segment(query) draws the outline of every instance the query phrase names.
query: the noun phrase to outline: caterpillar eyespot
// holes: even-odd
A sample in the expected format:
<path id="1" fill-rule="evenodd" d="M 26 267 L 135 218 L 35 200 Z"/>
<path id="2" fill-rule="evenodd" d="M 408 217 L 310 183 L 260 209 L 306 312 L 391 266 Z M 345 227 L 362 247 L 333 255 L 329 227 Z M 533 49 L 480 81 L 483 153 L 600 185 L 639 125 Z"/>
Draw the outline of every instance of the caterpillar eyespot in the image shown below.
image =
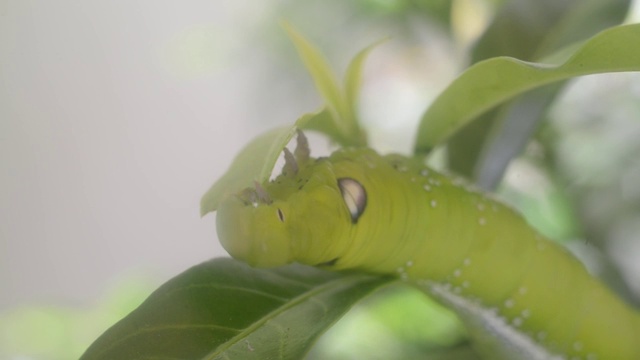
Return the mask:
<path id="1" fill-rule="evenodd" d="M 351 221 L 355 224 L 363 213 L 366 207 L 367 199 L 366 191 L 362 185 L 356 180 L 349 178 L 340 178 L 338 181 L 338 185 L 344 201 L 350 213 Z"/>
<path id="2" fill-rule="evenodd" d="M 306 142 L 299 136 L 298 147 L 293 154 L 285 155 L 285 169 L 274 181 L 258 184 L 224 200 L 219 206 L 216 220 L 219 239 L 226 250 L 234 257 L 255 266 L 268 267 L 297 262 L 334 269 L 358 269 L 376 273 L 393 275 L 421 289 L 459 314 L 481 348 L 487 347 L 490 358 L 523 359 L 640 359 L 640 315 L 587 273 L 583 265 L 563 248 L 541 236 L 514 210 L 456 179 L 452 179 L 424 166 L 420 160 L 396 155 L 381 156 L 369 148 L 338 150 L 327 158 L 315 159 L 310 157 Z"/>

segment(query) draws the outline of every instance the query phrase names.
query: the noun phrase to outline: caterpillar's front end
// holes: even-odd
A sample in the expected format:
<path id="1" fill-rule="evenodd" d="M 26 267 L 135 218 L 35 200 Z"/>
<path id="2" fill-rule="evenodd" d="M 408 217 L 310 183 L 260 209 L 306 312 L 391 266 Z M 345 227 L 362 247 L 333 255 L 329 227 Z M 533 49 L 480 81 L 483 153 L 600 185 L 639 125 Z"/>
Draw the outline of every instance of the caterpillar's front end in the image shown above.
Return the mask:
<path id="1" fill-rule="evenodd" d="M 217 212 L 216 223 L 218 236 L 222 245 L 232 257 L 245 262 L 254 267 L 273 267 L 287 264 L 293 262 L 293 257 L 289 232 L 285 222 L 281 220 L 288 204 L 280 202 L 268 204 L 257 198 L 257 192 L 251 189 L 247 189 L 240 194 L 231 196 L 222 202 Z"/>
<path id="2" fill-rule="evenodd" d="M 257 183 L 237 194 L 229 196 L 223 201 L 217 211 L 216 219 L 218 236 L 221 243 L 231 256 L 256 267 L 274 267 L 296 262 L 312 265 L 330 265 L 342 254 L 349 245 L 348 235 L 351 224 L 350 208 L 344 204 L 340 179 L 336 179 L 331 161 L 324 159 L 314 159 L 309 156 L 305 141 L 298 140 L 298 148 L 295 152 L 295 156 L 285 149 L 286 163 L 280 175 L 272 181 L 261 184 Z"/>

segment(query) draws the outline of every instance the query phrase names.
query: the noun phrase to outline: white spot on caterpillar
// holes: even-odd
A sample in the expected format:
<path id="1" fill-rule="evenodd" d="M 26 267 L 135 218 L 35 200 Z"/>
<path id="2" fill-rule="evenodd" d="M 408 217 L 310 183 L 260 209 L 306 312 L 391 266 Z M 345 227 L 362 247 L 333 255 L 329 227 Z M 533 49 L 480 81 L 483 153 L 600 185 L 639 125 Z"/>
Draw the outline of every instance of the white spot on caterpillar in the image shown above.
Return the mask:
<path id="1" fill-rule="evenodd" d="M 427 184 L 426 183 L 423 187 L 423 189 L 427 191 L 431 191 L 431 186 Z"/>
<path id="2" fill-rule="evenodd" d="M 556 354 L 550 353 L 548 349 L 542 346 L 521 330 L 517 328 L 511 323 L 507 322 L 505 318 L 498 315 L 498 309 L 494 308 L 486 308 L 482 304 L 472 301 L 466 297 L 452 293 L 444 284 L 429 282 L 428 287 L 430 293 L 439 300 L 453 308 L 458 312 L 464 315 L 465 318 L 470 319 L 470 325 L 482 332 L 496 338 L 498 343 L 503 344 L 509 344 L 504 349 L 503 355 L 507 358 L 514 359 L 551 360 L 559 360 L 564 358 Z"/>
<path id="3" fill-rule="evenodd" d="M 453 273 L 454 277 L 460 277 L 462 273 L 463 272 L 459 269 L 455 269 Z"/>
<path id="4" fill-rule="evenodd" d="M 583 344 L 579 341 L 577 341 L 573 343 L 573 346 L 574 350 L 579 351 L 581 351 L 583 348 Z"/>
<path id="5" fill-rule="evenodd" d="M 479 225 L 484 226 L 486 223 L 486 219 L 484 217 L 480 217 L 478 221 Z"/>
<path id="6" fill-rule="evenodd" d="M 264 242 L 262 243 L 261 244 L 261 248 L 262 252 L 266 253 L 268 249 L 268 247 L 266 243 Z"/>
<path id="7" fill-rule="evenodd" d="M 523 319 L 519 317 L 516 317 L 512 320 L 512 324 L 516 327 L 520 327 L 522 325 L 523 321 Z"/>
<path id="8" fill-rule="evenodd" d="M 525 309 L 521 312 L 521 316 L 524 318 L 528 318 L 531 314 L 530 310 L 529 309 Z"/>
<path id="9" fill-rule="evenodd" d="M 477 205 L 477 209 L 480 211 L 484 211 L 485 210 L 485 206 L 484 203 L 478 203 Z"/>
<path id="10" fill-rule="evenodd" d="M 431 200 L 430 205 L 433 209 L 434 208 L 437 206 L 437 202 L 434 198 L 434 200 Z"/>
<path id="11" fill-rule="evenodd" d="M 523 286 L 518 289 L 518 293 L 521 295 L 525 295 L 527 292 L 528 291 L 526 287 Z"/>
<path id="12" fill-rule="evenodd" d="M 426 177 L 429 175 L 429 170 L 427 169 L 422 169 L 420 173 L 421 176 Z"/>
<path id="13" fill-rule="evenodd" d="M 507 308 L 512 308 L 514 306 L 515 302 L 513 299 L 507 299 L 506 301 L 505 299 L 504 306 Z"/>
<path id="14" fill-rule="evenodd" d="M 543 341 L 546 339 L 547 333 L 545 331 L 541 331 L 536 334 L 536 336 L 537 340 L 542 341 Z"/>
<path id="15" fill-rule="evenodd" d="M 538 240 L 537 243 L 537 249 L 542 252 L 543 251 L 546 249 L 546 245 L 543 240 Z"/>
<path id="16" fill-rule="evenodd" d="M 410 267 L 413 266 L 413 262 L 414 261 L 410 260 L 406 262 L 406 267 Z"/>
<path id="17" fill-rule="evenodd" d="M 469 281 L 465 281 L 467 280 L 463 281 L 461 285 L 462 285 L 463 288 L 468 288 L 470 285 Z"/>
<path id="18" fill-rule="evenodd" d="M 402 280 L 406 281 L 408 278 L 408 274 L 406 272 L 405 268 L 401 267 L 398 267 L 396 270 L 396 271 L 400 276 L 401 280 Z"/>
<path id="19" fill-rule="evenodd" d="M 598 358 L 596 354 L 590 353 L 588 355 L 587 353 L 586 359 L 589 360 L 597 360 Z"/>
<path id="20" fill-rule="evenodd" d="M 470 266 L 471 262 L 471 259 L 469 258 L 465 258 L 463 261 L 463 265 L 466 266 Z"/>

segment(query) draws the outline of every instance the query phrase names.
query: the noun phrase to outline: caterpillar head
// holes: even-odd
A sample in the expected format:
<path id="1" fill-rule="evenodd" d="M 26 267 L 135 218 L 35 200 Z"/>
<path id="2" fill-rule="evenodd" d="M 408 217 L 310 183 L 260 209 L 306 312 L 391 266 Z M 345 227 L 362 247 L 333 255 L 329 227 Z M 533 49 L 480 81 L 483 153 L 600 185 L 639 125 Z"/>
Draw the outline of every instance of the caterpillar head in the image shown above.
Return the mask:
<path id="1" fill-rule="evenodd" d="M 309 150 L 303 135 L 299 134 L 295 155 L 285 149 L 285 158 L 286 162 L 281 174 L 272 181 L 261 185 L 256 182 L 254 187 L 229 197 L 220 205 L 216 219 L 219 239 L 224 248 L 235 258 L 257 267 L 271 267 L 297 262 L 313 265 L 331 265 L 349 245 L 348 235 L 352 225 L 363 211 L 366 204 L 366 193 L 354 180 L 336 177 L 332 162 L 326 159 L 314 159 L 309 157 Z"/>

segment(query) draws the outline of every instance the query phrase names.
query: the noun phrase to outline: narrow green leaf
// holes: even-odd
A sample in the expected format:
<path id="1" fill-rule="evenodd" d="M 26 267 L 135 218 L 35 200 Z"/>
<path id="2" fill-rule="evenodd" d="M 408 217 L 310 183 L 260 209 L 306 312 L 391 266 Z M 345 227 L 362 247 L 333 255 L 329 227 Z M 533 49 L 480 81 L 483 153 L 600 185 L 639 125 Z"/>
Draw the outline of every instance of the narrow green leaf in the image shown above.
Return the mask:
<path id="1" fill-rule="evenodd" d="M 268 270 L 260 270 L 231 259 L 214 259 L 189 269 L 163 285 L 133 312 L 109 329 L 88 348 L 80 360 L 146 359 L 301 359 L 318 337 L 357 301 L 379 287 L 389 283 L 393 279 L 363 274 L 329 272 L 310 267 L 294 265 Z"/>
<path id="2" fill-rule="evenodd" d="M 328 108 L 332 115 L 332 120 L 335 121 L 335 126 L 344 134 L 348 134 L 352 124 L 347 123 L 350 119 L 348 107 L 344 98 L 337 79 L 333 71 L 322 53 L 317 49 L 292 27 L 284 22 L 283 26 L 294 44 L 299 55 L 310 74 L 319 92 L 325 101 Z"/>
<path id="3" fill-rule="evenodd" d="M 593 37 L 582 46 L 565 63 L 558 66 L 520 61 L 514 58 L 502 57 L 486 60 L 471 67 L 453 82 L 435 101 L 423 116 L 419 129 L 415 149 L 417 154 L 426 154 L 434 147 L 443 142 L 460 128 L 479 115 L 504 101 L 524 92 L 546 84 L 588 74 L 629 71 L 640 71 L 640 47 L 629 45 L 640 43 L 640 24 L 613 27 Z"/>
<path id="4" fill-rule="evenodd" d="M 356 106 L 358 102 L 361 87 L 362 73 L 365 61 L 373 49 L 382 44 L 387 39 L 383 39 L 368 46 L 359 52 L 352 60 L 349 65 L 345 74 L 345 78 L 344 82 L 346 102 L 354 119 L 352 120 L 357 123 L 355 113 L 356 115 Z"/>
<path id="5" fill-rule="evenodd" d="M 371 50 L 381 43 L 381 41 L 373 44 L 359 52 L 350 63 L 346 73 L 344 82 L 345 90 L 341 89 L 335 76 L 322 53 L 291 27 L 285 24 L 284 26 L 312 77 L 316 86 L 326 103 L 324 109 L 318 113 L 320 115 L 310 121 L 307 128 L 322 132 L 327 135 L 333 140 L 343 146 L 367 146 L 366 133 L 360 126 L 357 115 L 357 103 L 361 82 L 362 69 L 365 61 Z"/>

